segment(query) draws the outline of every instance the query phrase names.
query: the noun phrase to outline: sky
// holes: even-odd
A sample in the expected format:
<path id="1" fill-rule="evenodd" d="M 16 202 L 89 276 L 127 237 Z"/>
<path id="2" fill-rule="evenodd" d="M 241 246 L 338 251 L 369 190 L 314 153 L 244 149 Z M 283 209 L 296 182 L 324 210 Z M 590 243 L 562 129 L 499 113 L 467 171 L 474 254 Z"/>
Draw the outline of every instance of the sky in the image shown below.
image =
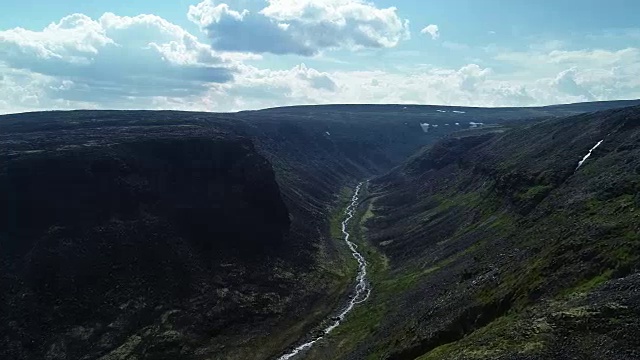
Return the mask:
<path id="1" fill-rule="evenodd" d="M 29 0 L 3 1 L 0 17 L 0 113 L 72 109 L 166 109 L 221 112 L 304 104 L 359 103 L 425 104 L 475 106 L 531 106 L 602 100 L 639 99 L 640 91 L 640 1 L 632 0 L 323 0 Z"/>

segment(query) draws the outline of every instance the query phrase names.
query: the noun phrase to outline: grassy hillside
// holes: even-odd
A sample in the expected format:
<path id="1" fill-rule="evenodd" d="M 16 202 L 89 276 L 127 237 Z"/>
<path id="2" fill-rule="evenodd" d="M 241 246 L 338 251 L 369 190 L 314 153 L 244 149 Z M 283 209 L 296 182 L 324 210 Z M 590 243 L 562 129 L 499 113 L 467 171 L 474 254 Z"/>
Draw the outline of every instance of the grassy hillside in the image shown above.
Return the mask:
<path id="1" fill-rule="evenodd" d="M 640 314 L 638 264 L 640 253 L 640 109 L 636 107 L 540 122 L 515 128 L 508 132 L 449 138 L 416 154 L 402 166 L 372 182 L 369 202 L 364 210 L 366 238 L 388 262 L 388 267 L 378 269 L 373 285 L 375 296 L 351 320 L 357 330 L 337 335 L 309 358 L 385 359 L 632 359 L 639 356 Z M 578 170 L 578 163 L 599 140 L 605 140 Z"/>

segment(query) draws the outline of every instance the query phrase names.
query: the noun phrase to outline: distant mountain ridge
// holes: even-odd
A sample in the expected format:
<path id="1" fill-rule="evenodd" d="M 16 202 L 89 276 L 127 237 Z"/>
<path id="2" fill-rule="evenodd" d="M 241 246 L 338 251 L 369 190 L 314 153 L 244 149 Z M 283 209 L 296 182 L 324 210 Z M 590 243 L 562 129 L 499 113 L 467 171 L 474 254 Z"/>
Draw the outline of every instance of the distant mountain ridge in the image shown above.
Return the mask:
<path id="1" fill-rule="evenodd" d="M 514 109 L 523 110 L 536 110 L 541 111 L 547 109 L 555 109 L 570 110 L 580 112 L 600 111 L 618 108 L 635 106 L 640 105 L 640 98 L 633 100 L 600 101 L 560 104 L 539 106 L 517 107 L 513 106 L 497 107 L 468 106 L 448 105 L 412 104 L 337 104 L 315 105 L 298 105 L 268 108 L 256 110 L 239 111 L 246 112 L 293 111 L 315 109 L 337 111 L 362 110 L 376 110 L 378 111 L 388 109 L 389 111 L 406 110 L 423 110 L 427 109 L 460 110 L 470 109 L 493 111 L 506 111 Z"/>

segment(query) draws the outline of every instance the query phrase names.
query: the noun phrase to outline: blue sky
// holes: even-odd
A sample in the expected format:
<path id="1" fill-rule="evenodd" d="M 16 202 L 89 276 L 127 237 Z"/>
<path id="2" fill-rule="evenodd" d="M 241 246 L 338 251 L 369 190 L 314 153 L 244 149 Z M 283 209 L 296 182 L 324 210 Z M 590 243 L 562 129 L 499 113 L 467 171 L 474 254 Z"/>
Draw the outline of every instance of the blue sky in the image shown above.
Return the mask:
<path id="1" fill-rule="evenodd" d="M 507 0 L 266 0 L 166 0 L 54 0 L 50 1 L 22 0 L 3 5 L 0 24 L 0 113 L 34 110 L 87 108 L 166 109 L 230 111 L 296 104 L 350 103 L 409 103 L 484 106 L 525 106 L 584 101 L 640 98 L 640 2 L 632 0 L 595 1 L 591 0 Z"/>

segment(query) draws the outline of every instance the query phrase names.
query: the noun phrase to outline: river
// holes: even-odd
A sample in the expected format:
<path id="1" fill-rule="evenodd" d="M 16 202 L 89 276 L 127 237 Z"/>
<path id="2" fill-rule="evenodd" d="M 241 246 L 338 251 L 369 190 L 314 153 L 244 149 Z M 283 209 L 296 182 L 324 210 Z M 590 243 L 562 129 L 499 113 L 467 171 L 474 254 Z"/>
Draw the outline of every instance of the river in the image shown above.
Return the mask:
<path id="1" fill-rule="evenodd" d="M 278 360 L 287 360 L 295 358 L 311 348 L 315 344 L 340 325 L 348 313 L 352 311 L 356 305 L 365 302 L 369 297 L 371 292 L 371 288 L 367 278 L 367 263 L 364 257 L 358 250 L 358 245 L 349 240 L 350 235 L 347 229 L 349 221 L 354 217 L 358 204 L 358 197 L 363 183 L 359 183 L 355 190 L 350 203 L 345 212 L 345 217 L 341 225 L 341 229 L 345 243 L 358 263 L 358 269 L 354 291 L 349 301 L 344 307 L 338 315 L 333 317 L 330 324 L 322 330 L 322 334 L 314 336 L 313 340 L 304 343 L 287 353 L 279 357 Z"/>

